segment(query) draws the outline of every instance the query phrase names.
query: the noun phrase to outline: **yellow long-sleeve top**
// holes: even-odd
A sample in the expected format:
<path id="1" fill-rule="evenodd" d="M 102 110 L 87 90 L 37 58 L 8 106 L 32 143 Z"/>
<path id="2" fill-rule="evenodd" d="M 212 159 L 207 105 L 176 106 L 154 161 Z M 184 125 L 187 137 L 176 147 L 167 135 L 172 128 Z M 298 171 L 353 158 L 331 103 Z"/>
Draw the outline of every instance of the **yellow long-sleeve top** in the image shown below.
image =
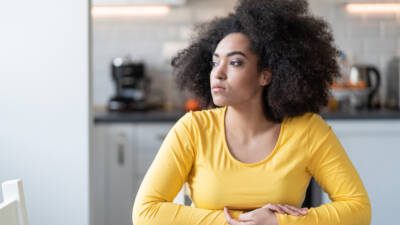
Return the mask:
<path id="1" fill-rule="evenodd" d="M 318 114 L 310 113 L 295 117 L 285 118 L 281 124 L 281 129 L 275 148 L 267 157 L 256 163 L 244 163 L 231 156 L 225 137 L 225 114 L 227 107 L 186 113 L 173 127 L 169 132 L 159 150 L 140 187 L 135 200 L 133 212 L 133 225 L 218 225 L 227 224 L 223 211 L 224 205 L 233 210 L 234 218 L 241 212 L 261 207 L 269 203 L 280 203 L 301 207 L 308 184 L 312 176 L 329 196 L 332 202 L 308 210 L 308 214 L 301 217 L 281 214 L 276 214 L 279 225 L 370 225 L 371 215 L 371 207 L 367 193 L 358 174 L 332 130 Z M 186 181 L 188 185 L 193 206 L 178 205 L 171 202 Z"/>

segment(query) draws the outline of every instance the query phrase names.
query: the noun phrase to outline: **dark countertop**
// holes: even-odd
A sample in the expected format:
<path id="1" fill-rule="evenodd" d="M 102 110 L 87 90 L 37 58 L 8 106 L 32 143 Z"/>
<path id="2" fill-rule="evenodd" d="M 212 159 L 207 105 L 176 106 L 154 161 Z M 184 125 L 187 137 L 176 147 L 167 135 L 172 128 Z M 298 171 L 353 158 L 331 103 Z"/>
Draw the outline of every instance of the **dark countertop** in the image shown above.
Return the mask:
<path id="1" fill-rule="evenodd" d="M 398 110 L 392 110 L 383 109 L 379 110 L 368 111 L 368 110 L 363 111 L 341 112 L 325 112 L 321 113 L 322 117 L 328 120 L 339 120 L 337 119 L 346 120 L 371 120 L 369 119 L 378 120 L 399 119 L 400 119 L 400 111 Z"/>
<path id="2" fill-rule="evenodd" d="M 155 110 L 155 111 L 121 112 L 96 112 L 94 118 L 95 123 L 128 123 L 133 122 L 131 123 L 138 122 L 173 122 L 177 121 L 177 120 L 186 113 L 183 111 L 169 111 Z"/>
<path id="3" fill-rule="evenodd" d="M 158 111 L 136 112 L 96 112 L 94 117 L 94 121 L 96 124 L 103 123 L 125 123 L 148 122 L 173 122 L 177 121 L 180 117 L 184 115 L 185 111 L 168 111 L 156 110 Z M 400 119 L 400 111 L 392 110 L 376 110 L 372 111 L 366 111 L 344 112 L 324 112 L 320 114 L 324 119 L 331 120 L 379 120 L 396 119 Z"/>

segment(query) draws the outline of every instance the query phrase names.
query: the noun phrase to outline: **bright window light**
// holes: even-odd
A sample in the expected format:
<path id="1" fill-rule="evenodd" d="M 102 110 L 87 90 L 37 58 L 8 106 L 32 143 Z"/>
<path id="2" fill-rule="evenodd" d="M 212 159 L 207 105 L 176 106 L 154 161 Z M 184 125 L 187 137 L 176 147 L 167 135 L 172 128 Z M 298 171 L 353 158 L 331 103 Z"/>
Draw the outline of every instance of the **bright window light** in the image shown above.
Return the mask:
<path id="1" fill-rule="evenodd" d="M 92 16 L 95 18 L 99 18 L 120 17 L 125 17 L 148 16 L 160 16 L 168 14 L 170 9 L 168 6 L 131 6 L 128 5 L 124 6 L 93 6 L 91 10 Z"/>
<path id="2" fill-rule="evenodd" d="M 359 14 L 372 13 L 380 14 L 381 12 L 382 14 L 389 13 L 400 13 L 400 3 L 350 3 L 346 5 L 346 10 L 351 13 Z"/>

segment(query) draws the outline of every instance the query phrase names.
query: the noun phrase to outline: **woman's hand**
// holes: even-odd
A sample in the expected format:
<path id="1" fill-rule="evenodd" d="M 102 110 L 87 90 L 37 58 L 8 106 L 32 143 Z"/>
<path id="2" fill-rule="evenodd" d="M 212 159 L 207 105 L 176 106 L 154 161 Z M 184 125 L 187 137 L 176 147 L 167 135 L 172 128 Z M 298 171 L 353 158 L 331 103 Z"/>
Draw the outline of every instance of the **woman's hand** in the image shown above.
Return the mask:
<path id="1" fill-rule="evenodd" d="M 249 212 L 241 214 L 237 220 L 233 219 L 230 215 L 228 210 L 225 206 L 224 213 L 228 223 L 231 225 L 277 225 L 277 219 L 274 213 L 288 214 L 295 216 L 303 216 L 307 214 L 307 208 L 299 208 L 285 204 L 267 204 L 267 205 Z"/>
<path id="2" fill-rule="evenodd" d="M 225 207 L 224 206 L 224 211 L 225 217 L 229 225 L 278 225 L 277 219 L 274 213 L 270 209 L 266 208 L 260 208 L 250 211 L 246 213 L 240 214 L 238 220 L 232 218 L 227 208 Z"/>
<path id="3" fill-rule="evenodd" d="M 283 214 L 287 214 L 295 216 L 303 216 L 307 214 L 308 210 L 307 208 L 298 208 L 290 205 L 284 204 L 268 204 L 264 206 L 261 208 L 265 208 L 269 209 L 274 212 Z"/>

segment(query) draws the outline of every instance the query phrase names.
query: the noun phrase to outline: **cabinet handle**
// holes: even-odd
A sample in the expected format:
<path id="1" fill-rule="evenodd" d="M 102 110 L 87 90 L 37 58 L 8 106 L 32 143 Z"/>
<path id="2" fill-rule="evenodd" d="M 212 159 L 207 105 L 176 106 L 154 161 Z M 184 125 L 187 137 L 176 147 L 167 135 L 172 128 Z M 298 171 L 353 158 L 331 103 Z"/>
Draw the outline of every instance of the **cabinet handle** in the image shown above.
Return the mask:
<path id="1" fill-rule="evenodd" d="M 124 145 L 120 143 L 119 143 L 117 147 L 117 160 L 119 165 L 123 166 L 124 164 Z"/>

